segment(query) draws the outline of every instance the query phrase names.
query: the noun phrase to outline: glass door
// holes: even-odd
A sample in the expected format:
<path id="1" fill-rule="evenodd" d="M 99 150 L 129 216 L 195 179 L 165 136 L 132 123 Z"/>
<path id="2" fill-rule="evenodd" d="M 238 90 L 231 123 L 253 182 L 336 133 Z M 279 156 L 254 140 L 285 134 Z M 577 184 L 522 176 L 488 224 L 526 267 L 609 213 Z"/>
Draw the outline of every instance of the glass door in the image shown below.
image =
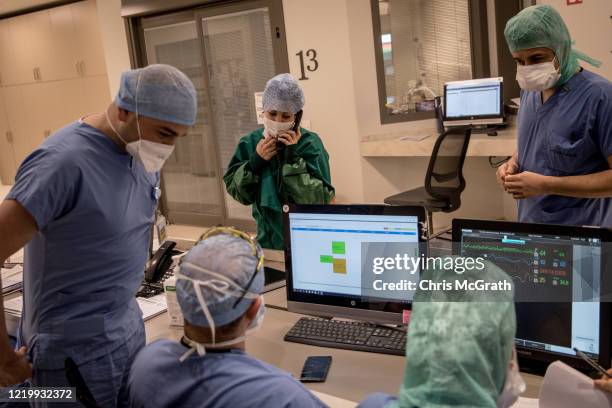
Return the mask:
<path id="1" fill-rule="evenodd" d="M 177 67 L 191 79 L 196 87 L 198 99 L 198 109 L 196 122 L 187 135 L 176 143 L 175 151 L 165 164 L 162 173 L 163 209 L 172 223 L 209 225 L 222 224 L 224 211 L 219 181 L 220 176 L 216 159 L 211 119 L 208 110 L 208 96 L 204 82 L 200 44 L 193 13 L 189 13 L 170 17 L 146 19 L 142 22 L 147 63 L 163 63 Z"/>
<path id="2" fill-rule="evenodd" d="M 251 231 L 255 230 L 250 207 L 241 205 L 227 194 L 222 178 L 240 138 L 259 128 L 255 105 L 255 93 L 263 91 L 267 81 L 277 73 L 289 72 L 282 14 L 282 0 L 250 0 L 199 8 L 179 13 L 141 19 L 144 64 L 163 63 L 177 67 L 192 79 L 198 91 L 198 119 L 188 136 L 178 141 L 175 152 L 162 171 L 163 200 L 162 207 L 170 222 L 206 226 L 220 224 L 231 225 Z"/>

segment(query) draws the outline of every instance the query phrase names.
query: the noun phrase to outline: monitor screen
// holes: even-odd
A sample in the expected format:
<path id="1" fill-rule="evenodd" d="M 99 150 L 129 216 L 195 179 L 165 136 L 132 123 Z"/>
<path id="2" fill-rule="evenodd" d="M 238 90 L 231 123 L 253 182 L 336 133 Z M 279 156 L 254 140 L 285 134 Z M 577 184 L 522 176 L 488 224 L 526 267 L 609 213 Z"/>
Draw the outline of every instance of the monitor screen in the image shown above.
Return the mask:
<path id="1" fill-rule="evenodd" d="M 449 82 L 445 84 L 444 95 L 444 111 L 445 121 L 456 120 L 491 118 L 501 118 L 503 114 L 502 78 L 486 78 L 471 80 Z"/>
<path id="2" fill-rule="evenodd" d="M 465 225 L 457 231 L 460 236 L 457 242 L 461 256 L 482 257 L 494 263 L 511 276 L 514 282 L 517 319 L 516 345 L 524 348 L 575 357 L 574 347 L 595 358 L 600 355 L 600 312 L 602 265 L 602 242 L 597 232 L 588 235 L 589 229 L 577 229 L 575 233 L 561 231 L 557 234 L 537 232 L 538 228 L 531 231 L 513 231 L 509 229 L 496 229 L 474 225 Z"/>
<path id="3" fill-rule="evenodd" d="M 317 206 L 319 211 L 313 211 L 307 206 L 300 206 L 300 211 L 290 211 L 286 218 L 286 259 L 288 300 L 332 306 L 376 310 L 398 314 L 410 307 L 414 290 L 377 291 L 372 267 L 374 258 L 390 257 L 398 253 L 408 253 L 418 256 L 423 250 L 424 234 L 423 230 L 424 214 L 422 208 L 381 206 Z M 401 279 L 418 282 L 420 274 L 416 273 L 402 273 Z M 335 310 L 333 316 L 343 315 Z"/>

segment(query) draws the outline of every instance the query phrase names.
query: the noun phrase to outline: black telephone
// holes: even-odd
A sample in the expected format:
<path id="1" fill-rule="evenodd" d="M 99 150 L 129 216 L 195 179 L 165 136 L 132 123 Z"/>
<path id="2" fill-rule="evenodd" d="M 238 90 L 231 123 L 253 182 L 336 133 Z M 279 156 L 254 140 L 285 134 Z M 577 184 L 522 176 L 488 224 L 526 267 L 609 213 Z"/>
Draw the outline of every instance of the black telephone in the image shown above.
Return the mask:
<path id="1" fill-rule="evenodd" d="M 149 283 L 155 283 L 161 280 L 172 265 L 172 256 L 177 252 L 173 250 L 176 245 L 176 242 L 170 241 L 165 241 L 158 249 L 153 256 L 145 272 L 145 281 Z"/>
<path id="2" fill-rule="evenodd" d="M 298 132 L 300 126 L 303 113 L 303 110 L 299 110 L 295 115 L 294 124 L 292 128 L 291 129 L 292 131 L 297 133 L 297 130 Z M 284 150 L 285 144 L 281 142 L 277 142 L 277 150 L 282 152 L 283 148 Z"/>

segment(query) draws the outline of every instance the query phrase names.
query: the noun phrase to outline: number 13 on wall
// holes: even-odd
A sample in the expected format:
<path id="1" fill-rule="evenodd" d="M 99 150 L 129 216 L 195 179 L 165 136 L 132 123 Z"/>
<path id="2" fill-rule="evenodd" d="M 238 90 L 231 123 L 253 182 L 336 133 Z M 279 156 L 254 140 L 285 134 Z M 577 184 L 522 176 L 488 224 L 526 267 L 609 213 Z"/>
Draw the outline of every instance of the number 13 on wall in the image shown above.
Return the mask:
<path id="1" fill-rule="evenodd" d="M 295 54 L 299 57 L 300 61 L 301 76 L 298 80 L 306 80 L 310 79 L 306 76 L 306 71 L 310 72 L 314 72 L 318 69 L 319 65 L 317 58 L 317 53 L 315 49 L 310 49 L 305 52 L 301 51 Z M 307 59 L 305 62 L 305 55 Z"/>

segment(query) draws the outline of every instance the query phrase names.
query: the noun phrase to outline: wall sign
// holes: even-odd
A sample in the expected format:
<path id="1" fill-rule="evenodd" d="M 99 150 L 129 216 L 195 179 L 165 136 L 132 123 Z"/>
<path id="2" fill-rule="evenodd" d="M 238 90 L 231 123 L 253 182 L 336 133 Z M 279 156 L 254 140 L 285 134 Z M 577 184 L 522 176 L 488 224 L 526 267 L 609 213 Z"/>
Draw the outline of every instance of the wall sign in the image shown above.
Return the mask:
<path id="1" fill-rule="evenodd" d="M 310 72 L 314 72 L 318 69 L 319 65 L 317 58 L 317 53 L 315 49 L 310 49 L 305 52 L 303 51 L 296 53 L 300 60 L 301 78 L 300 76 L 299 80 L 306 80 L 310 79 L 306 76 L 306 71 Z"/>

